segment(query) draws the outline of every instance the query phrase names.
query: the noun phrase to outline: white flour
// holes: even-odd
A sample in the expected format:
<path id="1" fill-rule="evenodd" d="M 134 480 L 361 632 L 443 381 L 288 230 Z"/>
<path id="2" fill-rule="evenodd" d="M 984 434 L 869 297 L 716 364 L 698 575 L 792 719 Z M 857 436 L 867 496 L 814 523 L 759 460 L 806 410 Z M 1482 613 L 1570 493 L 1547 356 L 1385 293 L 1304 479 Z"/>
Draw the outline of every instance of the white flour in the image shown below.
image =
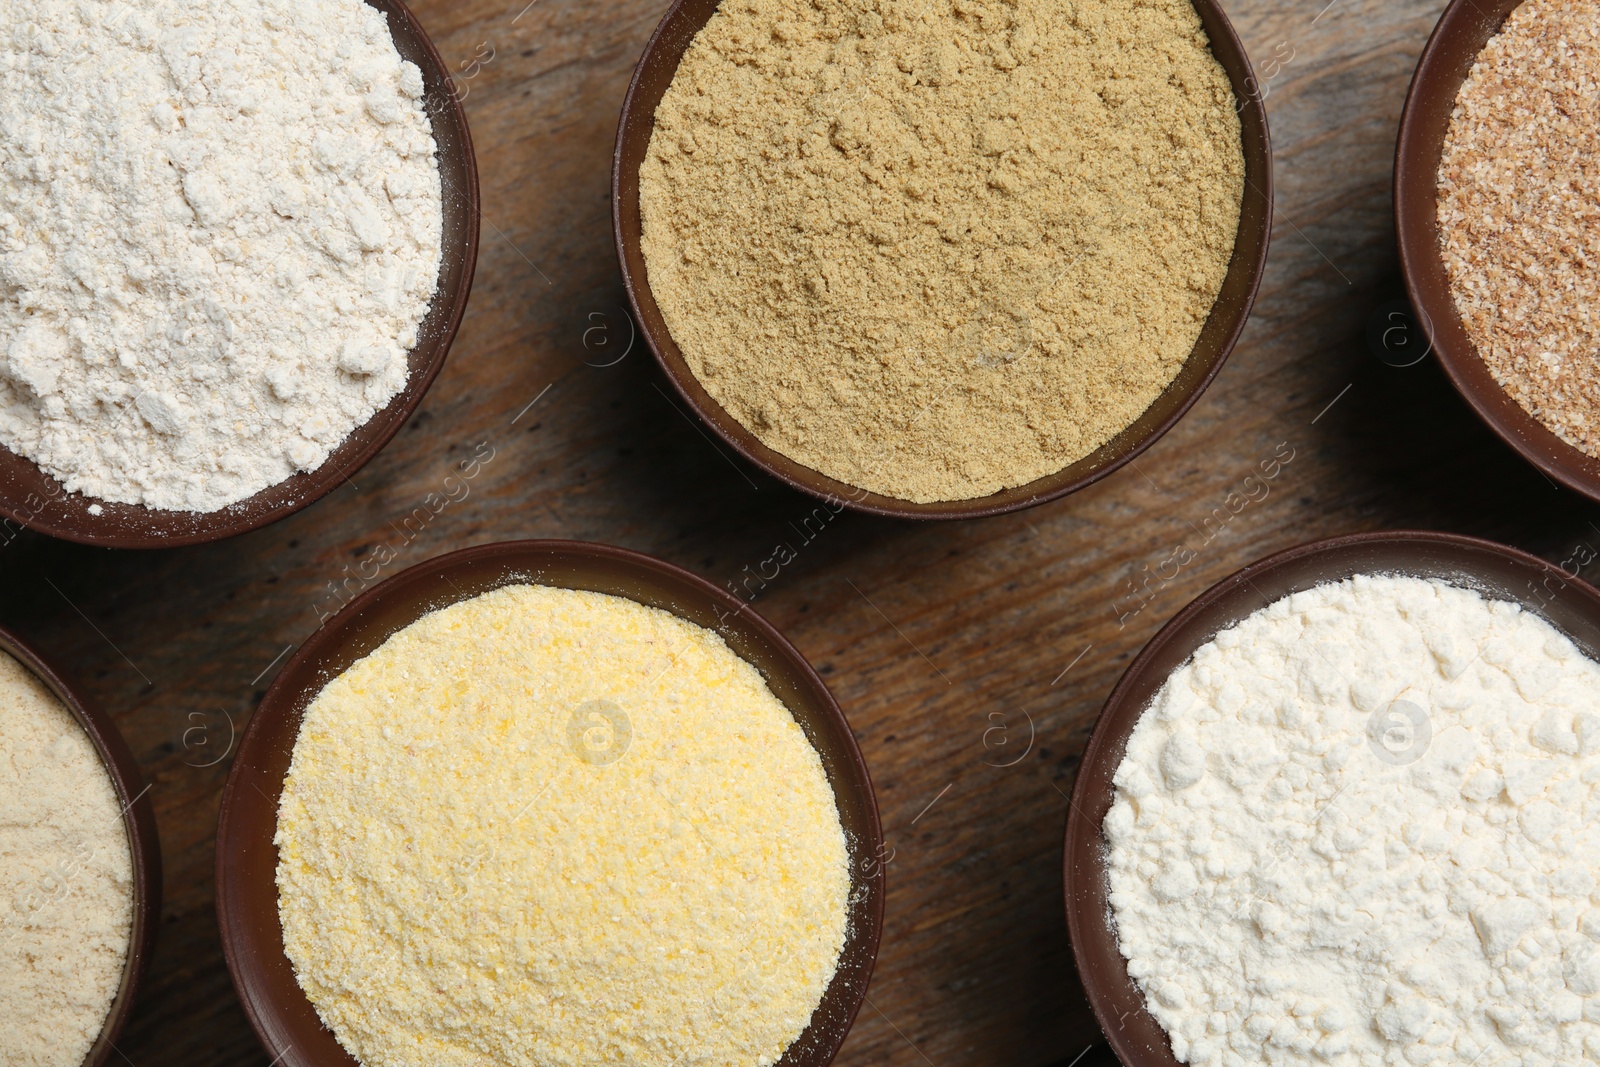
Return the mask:
<path id="1" fill-rule="evenodd" d="M 1461 589 L 1412 578 L 1361 577 L 1283 599 L 1217 636 L 1170 678 L 1132 734 L 1105 829 L 1109 839 L 1111 900 L 1123 954 L 1180 1060 L 1196 1065 L 1422 1065 L 1517 1067 L 1600 1062 L 1600 668 L 1540 617 Z"/>
<path id="2" fill-rule="evenodd" d="M 383 15 L 357 0 L 0 0 L 0 443 L 35 460 L 75 493 L 162 509 L 213 511 L 319 465 L 346 436 L 394 397 L 407 377 L 406 357 L 437 285 L 442 223 L 440 179 L 418 68 L 398 58 Z"/>

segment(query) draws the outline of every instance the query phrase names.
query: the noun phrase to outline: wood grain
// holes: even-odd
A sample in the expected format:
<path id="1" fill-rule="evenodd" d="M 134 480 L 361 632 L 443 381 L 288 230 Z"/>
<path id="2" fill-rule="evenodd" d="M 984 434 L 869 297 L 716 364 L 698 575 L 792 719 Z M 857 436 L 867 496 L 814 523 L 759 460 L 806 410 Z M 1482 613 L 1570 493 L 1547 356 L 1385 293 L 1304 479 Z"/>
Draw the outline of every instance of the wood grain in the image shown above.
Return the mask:
<path id="1" fill-rule="evenodd" d="M 839 1064 L 1014 1065 L 1097 1063 L 1104 1049 L 1074 980 L 1060 901 L 1060 841 L 1076 764 L 1100 703 L 1141 643 L 1196 593 L 1254 558 L 1314 537 L 1385 527 L 1429 527 L 1487 535 L 1561 561 L 1579 541 L 1600 547 L 1597 509 L 1555 488 L 1482 430 L 1429 361 L 1401 370 L 1377 361 L 1364 338 L 1375 309 L 1399 296 L 1388 193 L 1395 126 L 1414 61 L 1442 5 L 1439 0 L 1233 1 L 1228 7 L 1268 89 L 1281 211 L 1258 309 L 1229 365 L 1191 415 L 1135 465 L 1068 499 L 1018 515 L 960 524 L 918 526 L 845 515 L 805 527 L 815 504 L 738 465 L 689 422 L 629 333 L 610 239 L 609 164 L 616 117 L 632 64 L 666 4 L 661 0 L 418 1 L 414 8 L 462 79 L 484 182 L 483 252 L 471 307 L 449 363 L 412 423 L 348 486 L 289 520 L 226 544 L 143 554 L 85 549 L 24 534 L 0 550 L 0 620 L 69 666 L 119 723 L 152 782 L 166 859 L 166 905 L 156 963 L 121 1051 L 134 1067 L 268 1064 L 233 995 L 215 931 L 212 892 L 213 831 L 232 735 L 243 727 L 282 656 L 316 628 L 319 606 L 381 541 L 396 549 L 395 570 L 457 547 L 519 537 L 567 537 L 612 542 L 661 556 L 722 582 L 742 583 L 784 543 L 798 558 L 760 586 L 756 605 L 820 667 L 852 721 L 874 776 L 890 844 L 887 932 L 871 992 Z M 480 442 L 495 450 L 463 502 L 451 505 L 408 540 L 396 526 Z M 1268 497 L 1221 522 L 1204 523 L 1248 473 L 1280 446 L 1293 452 Z M 1147 578 L 1183 539 L 1204 549 L 1172 581 Z"/>

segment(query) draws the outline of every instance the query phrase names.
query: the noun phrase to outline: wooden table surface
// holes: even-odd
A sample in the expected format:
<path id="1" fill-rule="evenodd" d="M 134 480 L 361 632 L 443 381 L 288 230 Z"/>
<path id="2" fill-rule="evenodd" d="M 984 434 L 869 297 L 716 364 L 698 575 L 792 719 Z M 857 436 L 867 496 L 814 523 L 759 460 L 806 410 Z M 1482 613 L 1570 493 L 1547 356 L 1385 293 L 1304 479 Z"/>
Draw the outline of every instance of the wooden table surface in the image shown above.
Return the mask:
<path id="1" fill-rule="evenodd" d="M 1067 499 L 1010 517 L 920 526 L 841 514 L 808 540 L 797 531 L 817 504 L 734 462 L 692 423 L 630 333 L 610 236 L 609 170 L 616 115 L 632 67 L 666 0 L 418 0 L 414 9 L 462 80 L 483 178 L 483 250 L 472 300 L 449 362 L 412 422 L 351 484 L 284 522 L 227 543 L 147 554 L 87 549 L 24 533 L 0 550 L 0 620 L 64 663 L 115 717 L 152 784 L 165 858 L 165 900 L 156 959 L 120 1051 L 134 1067 L 266 1064 L 225 970 L 213 913 L 213 836 L 232 744 L 286 653 L 313 632 L 331 591 L 383 543 L 397 554 L 385 574 L 460 547 L 506 539 L 557 537 L 611 542 L 665 558 L 722 583 L 756 572 L 786 543 L 798 556 L 763 586 L 756 604 L 821 670 L 851 720 L 874 778 L 889 844 L 887 927 L 869 998 L 837 1062 L 1032 1067 L 1103 1060 L 1104 1047 L 1074 978 L 1060 903 L 1060 841 L 1077 762 L 1102 700 L 1140 645 L 1193 596 L 1250 560 L 1308 539 L 1360 530 L 1418 526 L 1487 535 L 1562 561 L 1582 542 L 1600 548 L 1600 510 L 1555 487 L 1481 428 L 1430 361 L 1399 369 L 1376 358 L 1367 335 L 1400 295 L 1388 193 L 1395 128 L 1414 62 L 1442 6 L 1440 0 L 1231 0 L 1226 4 L 1268 90 L 1280 205 L 1267 277 L 1244 339 L 1202 402 L 1136 464 Z M 432 515 L 422 502 L 480 444 L 493 451 L 463 499 Z M 1172 580 L 1145 579 L 1212 514 L 1230 518 Z M 1287 459 L 1267 496 L 1230 511 L 1243 479 L 1274 454 Z M 408 541 L 398 521 L 415 513 L 429 518 Z"/>

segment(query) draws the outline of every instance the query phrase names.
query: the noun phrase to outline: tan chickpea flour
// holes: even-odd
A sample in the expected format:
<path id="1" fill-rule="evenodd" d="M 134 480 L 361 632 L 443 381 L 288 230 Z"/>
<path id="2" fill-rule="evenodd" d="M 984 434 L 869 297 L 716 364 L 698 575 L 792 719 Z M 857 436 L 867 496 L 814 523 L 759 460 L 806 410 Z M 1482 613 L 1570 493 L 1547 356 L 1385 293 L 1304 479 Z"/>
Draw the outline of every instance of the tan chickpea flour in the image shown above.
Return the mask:
<path id="1" fill-rule="evenodd" d="M 277 881 L 285 947 L 301 986 L 342 1045 L 368 1067 L 581 1067 L 602 1063 L 698 1067 L 762 1067 L 776 1062 L 805 1028 L 834 973 L 844 940 L 850 882 L 844 833 L 819 756 L 756 670 L 713 633 L 660 610 L 604 594 L 518 584 L 435 611 L 403 630 L 327 685 L 306 711 L 279 808 Z"/>
<path id="2" fill-rule="evenodd" d="M 922 502 L 975 498 L 1056 472 L 1092 452 L 1135 421 L 1178 374 L 1210 313 L 1232 257 L 1245 178 L 1240 124 L 1231 87 L 1189 0 L 725 0 L 691 45 L 659 107 L 639 191 L 649 285 L 689 366 L 721 406 L 774 450 L 837 480 L 901 499 Z"/>

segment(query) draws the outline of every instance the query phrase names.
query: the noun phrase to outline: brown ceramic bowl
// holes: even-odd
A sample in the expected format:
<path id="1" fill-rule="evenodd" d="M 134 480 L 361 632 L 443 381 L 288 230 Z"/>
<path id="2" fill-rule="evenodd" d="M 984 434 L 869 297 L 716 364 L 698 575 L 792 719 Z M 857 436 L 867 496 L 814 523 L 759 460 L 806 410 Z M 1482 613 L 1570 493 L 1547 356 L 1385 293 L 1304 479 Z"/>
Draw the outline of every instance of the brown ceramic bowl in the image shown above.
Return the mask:
<path id="1" fill-rule="evenodd" d="M 301 989 L 283 948 L 275 877 L 278 855 L 273 843 L 279 799 L 305 709 L 328 681 L 426 613 L 508 584 L 527 582 L 620 595 L 717 631 L 736 653 L 755 666 L 816 747 L 834 792 L 850 851 L 852 883 L 847 939 L 840 964 L 809 1026 L 779 1062 L 779 1067 L 823 1067 L 832 1061 L 864 998 L 879 943 L 883 912 L 882 834 L 871 781 L 847 721 L 820 678 L 797 650 L 746 604 L 682 568 L 624 549 L 589 543 L 550 540 L 500 543 L 458 551 L 405 570 L 362 594 L 315 632 L 278 675 L 245 731 L 224 792 L 217 839 L 217 910 L 228 966 L 246 1012 L 263 1044 L 283 1067 L 356 1067 L 357 1063 L 324 1026 Z"/>
<path id="2" fill-rule="evenodd" d="M 655 111 L 691 41 L 715 11 L 719 0 L 676 0 L 645 47 L 622 107 L 614 158 L 612 199 L 615 242 L 630 303 L 640 330 L 666 376 L 696 415 L 723 441 L 751 463 L 793 488 L 865 513 L 908 519 L 962 519 L 989 516 L 1031 507 L 1078 490 L 1114 472 L 1153 444 L 1190 409 L 1220 370 L 1248 319 L 1265 264 L 1271 228 L 1272 162 L 1266 115 L 1246 52 L 1217 0 L 1193 0 L 1216 57 L 1226 70 L 1237 98 L 1245 104 L 1240 112 L 1247 182 L 1233 257 L 1216 302 L 1183 369 L 1140 418 L 1096 451 L 1052 475 L 980 498 L 921 504 L 868 492 L 819 473 L 766 446 L 711 397 L 694 376 L 669 331 L 650 290 L 641 245 L 639 173 L 653 130 Z"/>
<path id="3" fill-rule="evenodd" d="M 469 130 L 446 67 L 418 21 L 400 0 L 365 0 L 387 15 L 398 54 L 420 67 L 425 85 L 424 107 L 432 123 L 443 192 L 442 261 L 433 303 L 419 330 L 419 340 L 408 355 L 408 382 L 389 404 L 352 432 L 318 469 L 292 477 L 234 505 L 208 513 L 157 510 L 66 493 L 64 486 L 28 459 L 0 447 L 0 515 L 19 525 L 70 541 L 115 548 L 168 548 L 220 540 L 262 527 L 307 506 L 339 487 L 384 447 L 411 415 L 442 367 L 465 310 L 475 269 L 480 215 L 477 171 Z M 90 514 L 90 505 L 99 505 L 102 514 Z"/>
<path id="4" fill-rule="evenodd" d="M 149 966 L 161 914 L 162 873 L 160 848 L 153 806 L 137 762 L 113 722 L 96 705 L 82 697 L 57 669 L 25 642 L 8 632 L 0 629 L 0 648 L 30 671 L 58 698 L 88 735 L 108 773 L 122 807 L 132 862 L 134 900 L 128 953 L 120 986 L 112 1001 L 100 1033 L 83 1062 L 82 1067 L 105 1067 L 117 1053 L 113 1047 L 133 1010 L 140 981 Z"/>
<path id="5" fill-rule="evenodd" d="M 1134 727 L 1167 678 L 1212 637 L 1275 600 L 1317 585 L 1365 573 L 1387 573 L 1448 580 L 1493 598 L 1520 603 L 1572 638 L 1589 657 L 1600 659 L 1600 591 L 1559 567 L 1517 549 L 1475 538 L 1434 532 L 1404 531 L 1352 535 L 1303 545 L 1258 561 L 1207 590 L 1159 631 L 1128 668 L 1108 698 L 1084 754 L 1069 811 L 1064 850 L 1065 912 L 1080 981 L 1110 1045 L 1125 1067 L 1179 1067 L 1164 1030 L 1147 1008 L 1120 952 L 1110 908 L 1102 822 L 1114 799 L 1113 777 Z"/>
<path id="6" fill-rule="evenodd" d="M 1503 390 L 1478 355 L 1457 313 L 1442 260 L 1437 215 L 1437 177 L 1445 136 L 1458 93 L 1480 51 L 1521 0 L 1451 0 L 1419 58 L 1400 123 L 1394 175 L 1394 205 L 1401 266 L 1408 295 L 1443 370 L 1471 408 L 1508 445 L 1553 480 L 1593 500 L 1600 501 L 1600 462 L 1561 440 Z"/>

